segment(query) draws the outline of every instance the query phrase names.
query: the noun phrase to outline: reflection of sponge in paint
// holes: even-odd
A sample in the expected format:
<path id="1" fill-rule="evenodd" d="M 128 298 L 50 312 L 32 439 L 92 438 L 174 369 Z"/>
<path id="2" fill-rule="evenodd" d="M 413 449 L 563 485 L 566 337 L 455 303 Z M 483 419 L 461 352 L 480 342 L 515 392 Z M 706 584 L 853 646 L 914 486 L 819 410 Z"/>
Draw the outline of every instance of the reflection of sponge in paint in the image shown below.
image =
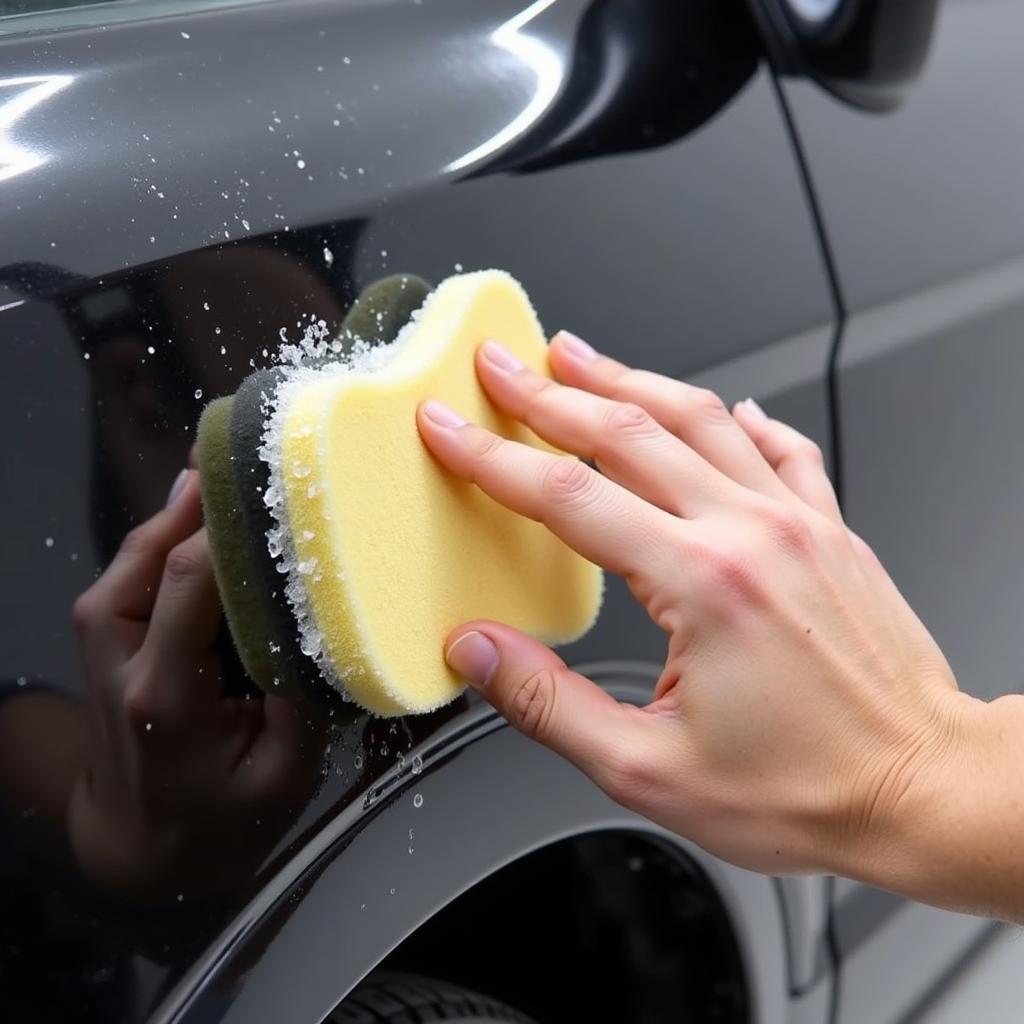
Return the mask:
<path id="1" fill-rule="evenodd" d="M 378 358 L 373 373 L 355 366 L 294 373 L 280 388 L 263 447 L 277 503 L 272 506 L 288 551 L 290 599 L 298 613 L 306 650 L 312 650 L 331 678 L 368 710 L 387 715 L 429 711 L 459 695 L 463 684 L 445 665 L 441 648 L 446 634 L 463 620 L 479 617 L 498 619 L 556 644 L 577 638 L 593 624 L 601 602 L 601 571 L 562 543 L 542 525 L 508 511 L 469 484 L 454 479 L 433 460 L 418 435 L 415 423 L 416 404 L 429 396 L 445 401 L 467 418 L 514 439 L 545 447 L 528 429 L 498 414 L 484 395 L 474 371 L 474 349 L 487 338 L 498 338 L 526 364 L 547 375 L 546 343 L 535 314 L 522 288 L 505 272 L 487 271 L 453 277 L 442 283 L 403 332 L 386 362 Z"/>
<path id="2" fill-rule="evenodd" d="M 300 650 L 300 636 L 284 594 L 287 578 L 278 571 L 267 545 L 266 532 L 275 525 L 264 500 L 269 468 L 258 457 L 267 406 L 284 376 L 282 369 L 260 370 L 246 378 L 235 395 L 215 400 L 203 411 L 198 432 L 200 479 L 204 510 L 215 573 L 229 627 L 246 672 L 264 691 L 288 696 L 301 692 L 325 710 L 336 710 L 341 703 L 340 693 L 326 683 L 315 663 Z M 357 339 L 369 344 L 389 343 L 429 291 L 428 286 L 418 278 L 403 275 L 388 278 L 368 286 L 356 301 L 342 324 L 340 339 L 344 347 Z"/>

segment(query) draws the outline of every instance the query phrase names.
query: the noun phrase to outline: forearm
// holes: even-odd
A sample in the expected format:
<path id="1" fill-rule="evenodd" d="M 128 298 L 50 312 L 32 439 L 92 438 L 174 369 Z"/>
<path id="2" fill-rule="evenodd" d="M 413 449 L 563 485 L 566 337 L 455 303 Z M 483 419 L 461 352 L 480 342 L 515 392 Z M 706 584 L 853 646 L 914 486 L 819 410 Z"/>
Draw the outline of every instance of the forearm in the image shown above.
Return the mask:
<path id="1" fill-rule="evenodd" d="M 960 728 L 935 755 L 925 759 L 905 793 L 862 842 L 850 843 L 838 857 L 838 872 L 919 901 L 952 910 L 1024 923 L 1024 695 L 1008 695 L 988 704 L 960 694 Z"/>

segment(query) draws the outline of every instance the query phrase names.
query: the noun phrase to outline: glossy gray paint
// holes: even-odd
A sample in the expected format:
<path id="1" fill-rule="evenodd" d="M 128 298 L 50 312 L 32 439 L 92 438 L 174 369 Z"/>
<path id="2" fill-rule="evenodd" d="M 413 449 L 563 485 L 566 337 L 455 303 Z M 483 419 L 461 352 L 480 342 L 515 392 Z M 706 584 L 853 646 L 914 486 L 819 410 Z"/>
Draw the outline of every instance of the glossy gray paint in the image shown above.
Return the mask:
<path id="1" fill-rule="evenodd" d="M 752 393 L 829 449 L 825 376 L 835 317 L 816 235 L 783 119 L 766 70 L 752 64 L 745 85 L 726 79 L 721 109 L 651 149 L 615 147 L 531 172 L 496 163 L 504 149 L 445 171 L 532 110 L 517 126 L 518 160 L 545 158 L 545 129 L 594 39 L 582 30 L 591 4 L 559 1 L 528 22 L 533 54 L 496 35 L 527 8 L 524 3 L 330 3 L 295 0 L 117 24 L 107 29 L 5 37 L 0 55 L 8 78 L 69 76 L 72 80 L 18 121 L 12 137 L 44 162 L 4 181 L 0 266 L 42 262 L 78 278 L 8 274 L 0 325 L 18 358 L 0 425 L 8 439 L 31 435 L 37 457 L 28 472 L 18 444 L 4 447 L 5 467 L 24 481 L 3 511 L 3 556 L 13 582 L 3 636 L 4 674 L 31 673 L 74 691 L 81 685 L 66 611 L 107 558 L 87 496 L 97 451 L 121 392 L 101 375 L 107 334 L 79 333 L 79 312 L 121 302 L 143 365 L 150 333 L 204 382 L 204 399 L 235 386 L 248 369 L 247 358 L 311 308 L 335 323 L 360 285 L 401 268 L 438 280 L 456 268 L 501 265 L 521 277 L 549 328 L 565 324 L 626 360 L 714 385 L 730 400 Z M 293 868 L 359 819 L 351 804 L 393 764 L 395 741 L 381 729 L 361 723 L 334 747 L 324 790 L 280 841 L 267 867 L 246 888 L 246 921 L 256 928 L 261 907 L 295 881 Z M 416 862 L 438 882 L 430 892 L 396 899 L 394 916 L 380 914 L 373 944 L 352 946 L 346 984 L 434 907 L 500 861 L 499 852 L 466 862 L 437 848 Z M 186 455 L 201 401 L 168 404 L 126 509 L 111 498 L 100 510 L 126 526 L 156 509 Z M 617 581 L 611 581 L 598 629 L 566 654 L 573 659 L 658 661 L 665 642 Z M 526 799 L 506 824 L 523 838 L 505 856 L 563 835 L 578 799 L 593 810 L 578 778 L 547 806 Z M 734 908 L 751 964 L 766 956 L 785 989 L 779 909 L 768 884 L 757 880 L 773 910 Z M 787 934 L 794 987 L 810 980 L 823 922 Z M 425 812 L 451 803 L 467 783 L 464 758 L 436 767 Z M 525 743 L 507 738 L 474 753 L 497 772 L 513 771 Z M 378 748 L 383 735 L 393 752 L 358 771 L 352 758 L 357 744 Z M 411 724 L 417 742 L 427 742 L 459 709 Z M 309 990 L 310 1010 L 323 1010 L 332 981 L 321 973 Z M 297 889 L 296 922 L 330 912 L 330 904 L 303 900 Z M 542 93 L 536 46 L 544 48 L 556 94 Z M 782 890 L 813 897 L 817 880 L 786 880 Z M 538 773 L 568 771 L 545 756 L 525 752 Z M 617 69 L 647 66 L 648 53 L 626 51 Z M 765 1019 L 777 1019 L 774 989 L 762 991 Z M 261 992 L 262 959 L 244 985 Z M 206 968 L 226 967 L 213 944 Z M 189 969 L 190 959 L 176 958 L 169 975 Z M 354 878 L 342 855 L 337 878 Z M 270 944 L 268 966 L 285 955 Z"/>
<path id="2" fill-rule="evenodd" d="M 858 112 L 795 80 L 783 84 L 816 189 L 846 311 L 837 366 L 838 424 L 846 519 L 867 539 L 946 653 L 962 688 L 986 698 L 1021 688 L 1019 611 L 1024 604 L 1024 558 L 1018 536 L 1024 502 L 1019 472 L 1018 391 L 1024 372 L 1024 206 L 1019 185 L 1024 173 L 1024 123 L 1018 103 L 1007 102 L 1007 83 L 1019 81 L 1020 65 L 1015 43 L 1024 27 L 1024 12 L 1013 2 L 949 2 L 941 6 L 932 53 L 901 108 L 883 117 Z M 976 919 L 903 903 L 886 894 L 844 881 L 837 887 L 836 929 L 845 952 L 840 1021 L 877 1021 L 908 1007 L 987 927 Z M 896 960 L 908 966 L 894 978 L 890 967 Z"/>
<path id="3" fill-rule="evenodd" d="M 502 726 L 489 709 L 478 704 L 450 723 L 433 742 L 437 758 L 454 758 L 444 779 L 429 770 L 414 778 L 407 769 L 387 810 L 374 816 L 357 807 L 338 818 L 283 871 L 276 901 L 265 895 L 224 936 L 225 953 L 217 959 L 216 975 L 199 968 L 153 1018 L 155 1022 L 277 1022 L 283 1019 L 319 1021 L 396 943 L 460 892 L 510 861 L 561 837 L 606 829 L 638 830 L 673 844 L 708 871 L 739 925 L 748 977 L 760 1023 L 787 1021 L 784 948 L 780 940 L 782 924 L 769 879 L 727 866 L 610 802 L 569 765 Z M 655 674 L 636 666 L 593 666 L 590 672 L 623 700 L 644 700 Z M 416 851 L 408 855 L 408 828 L 415 827 Z M 530 951 L 524 949 L 518 970 L 529 970 Z M 538 914 L 558 913 L 558 907 L 537 907 Z M 424 797 L 419 810 L 411 802 L 414 792 Z M 252 948 L 260 951 L 257 969 L 252 969 Z M 243 943 L 236 936 L 241 929 L 252 929 Z"/>

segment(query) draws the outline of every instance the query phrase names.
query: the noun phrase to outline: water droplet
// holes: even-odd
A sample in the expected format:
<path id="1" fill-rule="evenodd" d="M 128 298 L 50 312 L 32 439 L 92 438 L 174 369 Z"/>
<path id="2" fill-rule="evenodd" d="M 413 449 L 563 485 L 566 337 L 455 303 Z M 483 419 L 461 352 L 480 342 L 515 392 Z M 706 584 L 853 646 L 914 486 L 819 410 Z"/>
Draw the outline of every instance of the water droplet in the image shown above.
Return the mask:
<path id="1" fill-rule="evenodd" d="M 362 768 L 363 764 L 363 760 L 362 755 L 355 755 L 353 763 L 355 768 L 358 770 Z"/>
<path id="2" fill-rule="evenodd" d="M 329 247 L 324 246 L 323 252 L 323 256 L 325 263 L 328 267 L 332 266 L 334 261 L 334 257 L 333 253 Z"/>
<path id="3" fill-rule="evenodd" d="M 418 754 L 413 756 L 411 770 L 413 775 L 417 775 L 421 773 L 423 769 L 423 764 L 422 757 Z"/>
<path id="4" fill-rule="evenodd" d="M 298 169 L 305 169 L 306 165 L 305 161 L 301 158 L 296 161 L 296 165 Z"/>
<path id="5" fill-rule="evenodd" d="M 53 548 L 54 544 L 54 537 L 46 537 L 45 540 L 45 544 L 47 548 Z"/>
<path id="6" fill-rule="evenodd" d="M 147 346 L 147 353 L 151 355 L 155 354 L 155 350 L 154 346 L 150 345 L 151 346 Z"/>
<path id="7" fill-rule="evenodd" d="M 208 301 L 204 301 L 203 304 L 203 308 L 206 312 L 210 310 L 210 305 Z"/>
<path id="8" fill-rule="evenodd" d="M 203 392 L 201 388 L 197 388 L 194 392 L 194 396 L 197 400 L 202 398 Z"/>
<path id="9" fill-rule="evenodd" d="M 181 31 L 180 34 L 182 39 L 188 40 L 191 38 L 189 33 L 185 31 Z"/>
<path id="10" fill-rule="evenodd" d="M 459 262 L 454 263 L 454 269 L 457 273 L 461 273 L 463 270 L 463 265 Z"/>
<path id="11" fill-rule="evenodd" d="M 395 887 L 391 887 L 389 891 L 392 896 L 396 894 L 396 889 Z"/>
<path id="12" fill-rule="evenodd" d="M 16 681 L 18 687 L 25 687 L 28 681 L 27 677 L 23 676 L 19 676 Z"/>
<path id="13" fill-rule="evenodd" d="M 416 793 L 413 798 L 413 806 L 418 809 L 423 806 L 424 799 L 422 793 Z"/>
<path id="14" fill-rule="evenodd" d="M 147 722 L 145 726 L 146 731 L 148 732 L 152 731 L 152 724 L 151 722 Z"/>
<path id="15" fill-rule="evenodd" d="M 178 902 L 183 902 L 184 898 L 184 894 L 182 893 L 178 893 L 176 898 Z"/>

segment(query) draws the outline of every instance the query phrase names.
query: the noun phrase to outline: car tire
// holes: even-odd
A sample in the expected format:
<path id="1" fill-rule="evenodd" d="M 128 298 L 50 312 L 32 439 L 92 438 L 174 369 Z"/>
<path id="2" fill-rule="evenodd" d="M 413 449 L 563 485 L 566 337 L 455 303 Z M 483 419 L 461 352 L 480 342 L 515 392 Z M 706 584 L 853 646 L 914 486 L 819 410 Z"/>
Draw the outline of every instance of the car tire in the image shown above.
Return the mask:
<path id="1" fill-rule="evenodd" d="M 503 1003 L 489 997 L 446 982 L 398 972 L 376 972 L 363 981 L 326 1019 L 325 1024 L 414 1024 L 418 1022 L 444 1021 L 459 1024 L 485 1024 L 496 1020 L 515 1024 L 534 1024 L 532 1019 Z"/>

